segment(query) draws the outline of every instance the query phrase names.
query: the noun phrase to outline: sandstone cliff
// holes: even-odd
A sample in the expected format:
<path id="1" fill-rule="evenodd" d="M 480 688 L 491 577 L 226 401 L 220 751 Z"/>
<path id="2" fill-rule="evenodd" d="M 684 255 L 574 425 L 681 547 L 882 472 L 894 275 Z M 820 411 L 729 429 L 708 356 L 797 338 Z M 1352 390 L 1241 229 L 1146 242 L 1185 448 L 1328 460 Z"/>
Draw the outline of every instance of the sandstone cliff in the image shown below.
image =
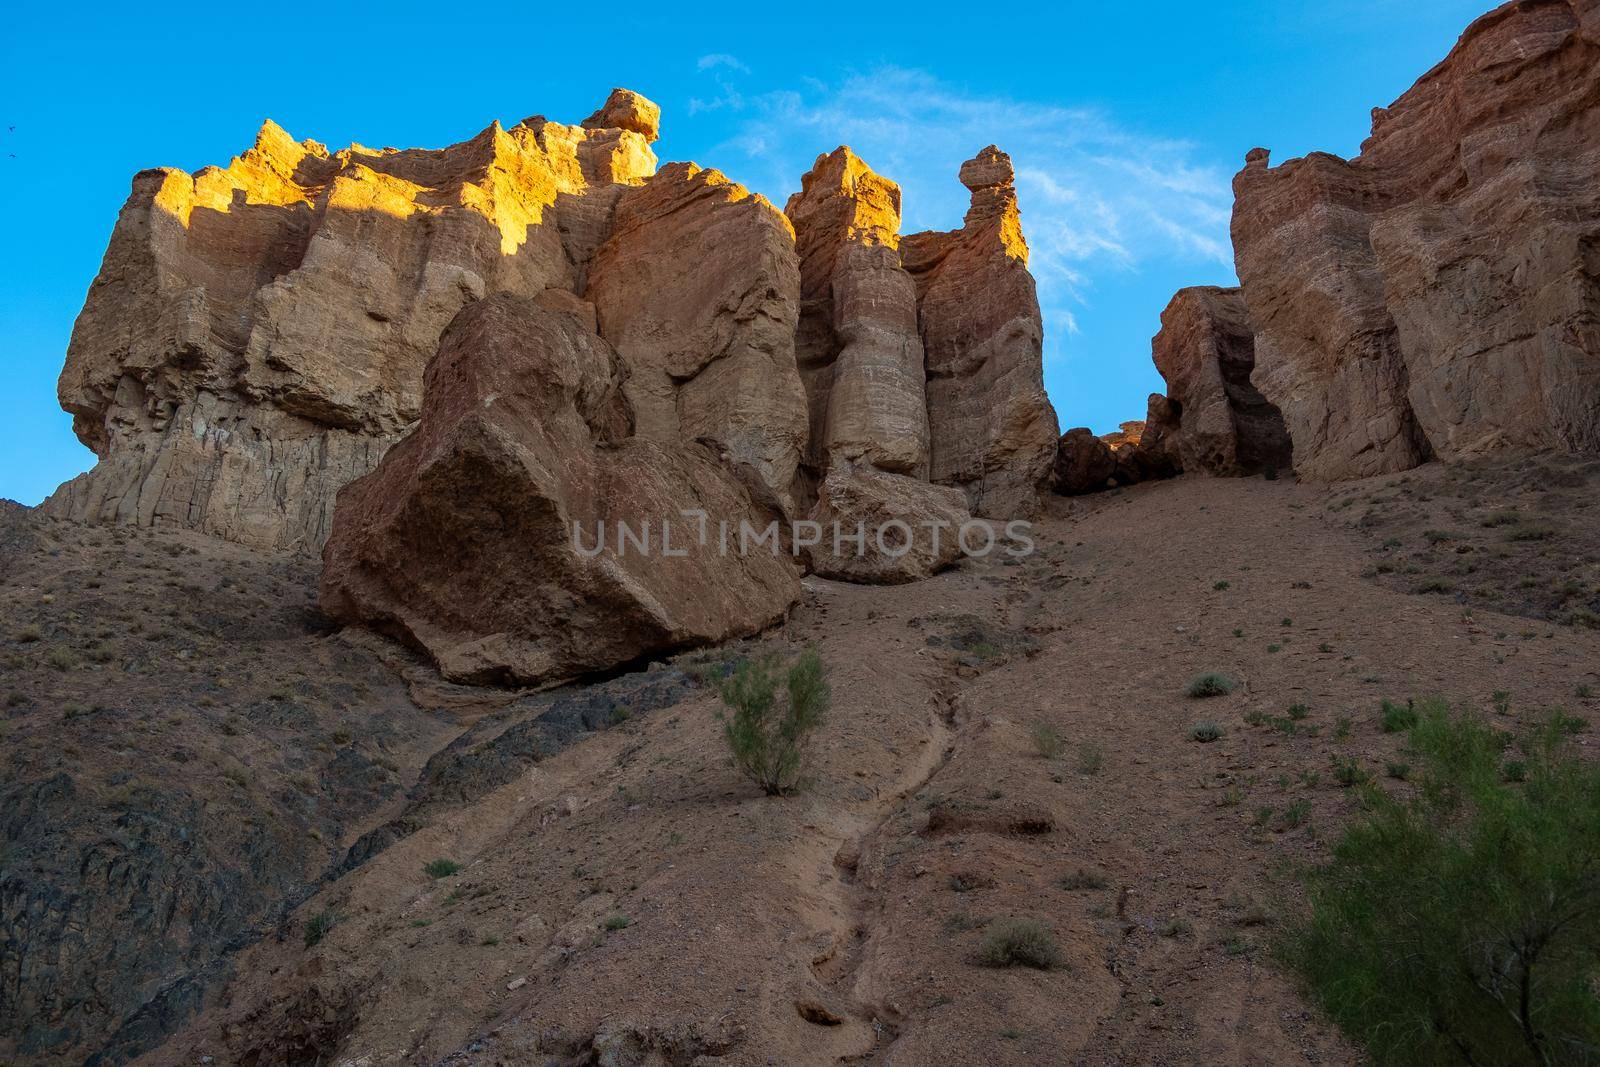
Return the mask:
<path id="1" fill-rule="evenodd" d="M 899 245 L 904 266 L 916 282 L 920 327 L 926 359 L 931 481 L 963 488 L 976 515 L 1003 519 L 1037 513 L 1041 493 L 1049 486 L 1058 432 L 1057 418 L 1042 386 L 1042 323 L 1033 280 L 1029 273 L 1010 157 L 991 145 L 961 166 L 959 178 L 971 193 L 971 204 L 960 231 L 908 234 Z"/>
<path id="2" fill-rule="evenodd" d="M 1405 469 L 1433 456 L 1449 459 L 1499 450 L 1600 450 L 1600 191 L 1600 12 L 1592 0 L 1515 0 L 1473 22 L 1449 55 L 1389 108 L 1374 109 L 1372 133 L 1354 160 L 1318 153 L 1271 168 L 1266 149 L 1253 150 L 1236 179 L 1232 228 L 1238 271 L 1255 332 L 1254 385 L 1281 410 L 1293 441 L 1295 469 L 1308 478 L 1355 477 Z"/>
<path id="3" fill-rule="evenodd" d="M 532 295 L 552 286 L 571 289 L 580 284 L 586 260 L 603 235 L 620 189 L 654 173 L 655 105 L 621 89 L 584 126 L 565 126 L 536 116 L 505 130 L 497 123 L 470 140 L 439 151 L 349 148 L 337 153 L 264 124 L 254 147 L 225 167 L 190 174 L 168 168 L 139 173 L 73 333 L 58 392 L 80 438 L 102 458 L 93 470 L 62 487 L 44 506 L 51 513 L 83 519 L 192 527 L 259 548 L 316 551 L 329 532 L 335 490 L 370 469 L 419 415 L 423 368 L 445 325 L 466 302 L 501 290 Z"/>

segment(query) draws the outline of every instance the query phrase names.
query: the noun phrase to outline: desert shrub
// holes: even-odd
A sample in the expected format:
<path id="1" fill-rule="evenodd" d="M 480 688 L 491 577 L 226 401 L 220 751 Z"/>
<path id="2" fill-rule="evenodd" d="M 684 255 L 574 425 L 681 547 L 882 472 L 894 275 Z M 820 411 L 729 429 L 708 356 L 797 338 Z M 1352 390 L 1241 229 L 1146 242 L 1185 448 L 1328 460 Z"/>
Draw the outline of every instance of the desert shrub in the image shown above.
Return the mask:
<path id="1" fill-rule="evenodd" d="M 338 922 L 339 916 L 331 910 L 324 910 L 307 921 L 304 933 L 304 945 L 308 948 L 312 947 L 319 943 Z"/>
<path id="2" fill-rule="evenodd" d="M 769 795 L 783 795 L 799 788 L 810 737 L 823 720 L 830 704 L 830 692 L 819 653 L 810 648 L 785 672 L 774 655 L 744 662 L 721 685 L 721 697 L 733 714 L 723 717 L 725 738 L 736 766 Z M 786 690 L 786 701 L 778 701 L 780 685 Z"/>
<path id="3" fill-rule="evenodd" d="M 1287 715 L 1290 720 L 1297 721 L 1303 720 L 1309 716 L 1309 707 L 1305 704 L 1301 703 L 1297 703 L 1288 707 Z"/>
<path id="4" fill-rule="evenodd" d="M 1189 697 L 1199 699 L 1227 695 L 1236 688 L 1234 681 L 1219 673 L 1209 672 L 1196 676 L 1191 682 L 1186 692 Z"/>
<path id="5" fill-rule="evenodd" d="M 1064 965 L 1064 955 L 1051 932 L 1045 925 L 1035 920 L 1014 920 L 1000 924 L 987 935 L 979 951 L 979 962 L 986 966 L 997 967 L 1025 966 L 1043 970 L 1055 969 Z"/>
<path id="6" fill-rule="evenodd" d="M 1100 872 L 1081 867 L 1061 877 L 1060 884 L 1062 888 L 1071 891 L 1089 889 L 1104 889 L 1108 883 L 1106 876 Z"/>
<path id="7" fill-rule="evenodd" d="M 630 917 L 621 913 L 610 915 L 604 922 L 604 928 L 608 931 L 618 931 L 626 928 L 630 925 L 631 921 Z"/>
<path id="8" fill-rule="evenodd" d="M 1408 700 L 1405 705 L 1400 705 L 1384 699 L 1381 708 L 1381 724 L 1383 732 L 1388 733 L 1402 732 L 1415 726 L 1418 720 L 1418 714 L 1412 702 Z"/>
<path id="9" fill-rule="evenodd" d="M 21 629 L 16 635 L 16 640 L 20 643 L 32 643 L 41 640 L 42 636 L 41 630 L 37 625 L 29 624 Z"/>
<path id="10" fill-rule="evenodd" d="M 440 858 L 429 862 L 423 866 L 424 872 L 431 878 L 437 879 L 450 876 L 458 872 L 461 868 L 460 864 L 450 859 Z"/>
<path id="11" fill-rule="evenodd" d="M 1087 775 L 1095 775 L 1101 770 L 1104 764 L 1104 753 L 1098 746 L 1085 744 L 1079 749 L 1078 772 Z"/>
<path id="12" fill-rule="evenodd" d="M 1501 758 L 1506 739 L 1470 712 L 1454 716 L 1442 701 L 1427 701 L 1410 739 L 1417 758 L 1416 789 L 1402 799 L 1375 789 L 1365 790 L 1365 811 L 1334 843 L 1329 863 L 1302 872 L 1307 906 L 1288 923 L 1277 949 L 1314 999 L 1379 1064 L 1521 1064 L 1594 1063 L 1600 1046 L 1600 998 L 1594 994 L 1600 962 L 1600 769 L 1566 756 L 1559 731 L 1548 729 L 1524 741 L 1526 784 L 1503 782 Z"/>
<path id="13" fill-rule="evenodd" d="M 1202 743 L 1212 743 L 1223 736 L 1223 729 L 1214 722 L 1200 722 L 1191 727 L 1190 738 L 1195 741 Z"/>
<path id="14" fill-rule="evenodd" d="M 1334 772 L 1334 779 L 1341 785 L 1347 787 L 1366 784 L 1371 780 L 1370 774 L 1363 768 L 1358 760 L 1354 758 L 1340 758 L 1335 761 Z"/>
<path id="15" fill-rule="evenodd" d="M 1047 759 L 1053 759 L 1060 755 L 1063 748 L 1063 741 L 1059 732 L 1047 723 L 1040 722 L 1033 725 L 1031 732 L 1032 741 L 1037 754 Z"/>

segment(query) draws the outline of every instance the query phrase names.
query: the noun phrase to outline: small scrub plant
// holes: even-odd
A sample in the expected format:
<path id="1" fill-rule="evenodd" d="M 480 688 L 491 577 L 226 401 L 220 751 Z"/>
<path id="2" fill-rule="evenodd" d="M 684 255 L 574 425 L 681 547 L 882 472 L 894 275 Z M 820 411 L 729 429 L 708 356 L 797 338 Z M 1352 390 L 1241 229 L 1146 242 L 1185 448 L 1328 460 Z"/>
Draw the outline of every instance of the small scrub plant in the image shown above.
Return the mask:
<path id="1" fill-rule="evenodd" d="M 1299 721 L 1308 717 L 1310 712 L 1308 705 L 1301 703 L 1297 703 L 1287 708 L 1287 715 L 1290 720 Z"/>
<path id="2" fill-rule="evenodd" d="M 1052 726 L 1046 723 L 1040 722 L 1033 725 L 1031 732 L 1031 736 L 1034 748 L 1038 755 L 1046 759 L 1053 759 L 1059 756 L 1064 746 L 1063 740 L 1059 732 Z"/>
<path id="3" fill-rule="evenodd" d="M 1093 745 L 1083 745 L 1079 751 L 1078 769 L 1080 773 L 1087 775 L 1095 775 L 1101 770 L 1104 764 L 1104 756 L 1101 749 Z"/>
<path id="4" fill-rule="evenodd" d="M 1335 761 L 1334 772 L 1334 778 L 1341 786 L 1350 787 L 1367 784 L 1371 779 L 1370 775 L 1355 758 L 1342 758 Z"/>
<path id="5" fill-rule="evenodd" d="M 1507 784 L 1502 761 L 1505 737 L 1471 711 L 1454 712 L 1441 700 L 1421 701 L 1419 722 L 1411 733 L 1416 788 L 1397 795 L 1369 789 L 1363 810 L 1332 844 L 1329 861 L 1300 871 L 1305 903 L 1281 928 L 1276 952 L 1322 1009 L 1380 1067 L 1418 1064 L 1541 1065 L 1592 1063 L 1600 1043 L 1600 1001 L 1594 985 L 1600 970 L 1600 883 L 1594 860 L 1600 853 L 1600 766 L 1571 756 L 1561 734 L 1548 728 L 1522 740 L 1526 785 Z"/>
<path id="6" fill-rule="evenodd" d="M 1206 721 L 1195 724 L 1190 731 L 1190 739 L 1200 743 L 1210 743 L 1222 738 L 1224 731 L 1220 726 L 1213 722 Z"/>
<path id="7" fill-rule="evenodd" d="M 1282 817 L 1282 823 L 1285 830 L 1293 830 L 1305 825 L 1310 815 L 1310 803 L 1303 799 L 1290 804 L 1284 811 Z"/>
<path id="8" fill-rule="evenodd" d="M 430 878 L 437 879 L 453 875 L 461 869 L 461 864 L 446 858 L 439 858 L 425 864 L 423 870 Z"/>
<path id="9" fill-rule="evenodd" d="M 1230 586 L 1230 582 L 1226 580 L 1219 580 L 1214 583 L 1213 588 L 1216 591 L 1226 591 Z"/>
<path id="10" fill-rule="evenodd" d="M 42 636 L 41 630 L 37 625 L 29 624 L 21 629 L 16 636 L 16 640 L 20 643 L 32 643 L 41 640 Z"/>
<path id="11" fill-rule="evenodd" d="M 1409 764 L 1404 762 L 1390 762 L 1386 764 L 1386 772 L 1387 776 L 1393 779 L 1403 781 L 1409 779 L 1411 772 L 1411 768 Z"/>
<path id="12" fill-rule="evenodd" d="M 324 910 L 307 921 L 304 933 L 304 945 L 308 948 L 313 947 L 318 944 L 337 923 L 339 918 L 333 910 Z"/>
<path id="13" fill-rule="evenodd" d="M 1050 970 L 1065 966 L 1065 957 L 1050 930 L 1038 920 L 1013 920 L 996 925 L 985 938 L 979 950 L 978 960 L 983 966 L 998 967 L 1024 966 L 1042 970 Z"/>
<path id="14" fill-rule="evenodd" d="M 1416 591 L 1423 594 L 1434 593 L 1446 594 L 1455 591 L 1455 584 L 1447 579 L 1439 577 L 1432 577 L 1424 580 L 1417 585 Z"/>
<path id="15" fill-rule="evenodd" d="M 815 649 L 809 649 L 785 672 L 774 655 L 744 662 L 721 685 L 721 697 L 733 714 L 723 716 L 724 734 L 734 765 L 771 796 L 783 796 L 800 788 L 805 758 L 812 735 L 827 715 L 831 697 L 821 658 Z M 779 688 L 785 690 L 786 700 L 779 701 Z"/>
<path id="16" fill-rule="evenodd" d="M 1492 693 L 1491 701 L 1496 713 L 1502 715 L 1509 715 L 1511 710 L 1511 696 L 1508 691 L 1497 690 Z"/>
<path id="17" fill-rule="evenodd" d="M 631 921 L 630 917 L 624 914 L 619 913 L 609 916 L 604 922 L 604 929 L 608 931 L 619 931 L 626 928 L 630 925 Z"/>
<path id="18" fill-rule="evenodd" d="M 1190 698 L 1199 699 L 1228 695 L 1236 688 L 1236 684 L 1226 676 L 1214 671 L 1197 675 L 1191 682 L 1186 692 Z"/>
<path id="19" fill-rule="evenodd" d="M 1353 721 L 1347 716 L 1341 716 L 1336 722 L 1333 734 L 1335 740 L 1342 741 L 1348 740 L 1352 736 L 1353 728 Z"/>
<path id="20" fill-rule="evenodd" d="M 1381 726 L 1384 733 L 1397 733 L 1413 728 L 1418 720 L 1418 714 L 1411 700 L 1403 706 L 1384 699 L 1381 706 Z"/>
<path id="21" fill-rule="evenodd" d="M 1061 877 L 1060 884 L 1062 888 L 1071 891 L 1104 889 L 1107 884 L 1107 877 L 1102 873 L 1085 868 L 1079 868 Z"/>

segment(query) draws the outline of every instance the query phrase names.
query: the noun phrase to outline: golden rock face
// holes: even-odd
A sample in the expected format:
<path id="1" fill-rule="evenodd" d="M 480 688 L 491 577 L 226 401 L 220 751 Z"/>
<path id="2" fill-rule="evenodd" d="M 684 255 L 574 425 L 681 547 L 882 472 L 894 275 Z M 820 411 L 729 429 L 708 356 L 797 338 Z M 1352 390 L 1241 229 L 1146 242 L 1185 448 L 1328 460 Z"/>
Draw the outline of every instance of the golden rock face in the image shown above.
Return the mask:
<path id="1" fill-rule="evenodd" d="M 58 391 L 81 439 L 103 457 L 96 469 L 64 486 L 45 505 L 48 511 L 81 519 L 182 524 L 261 548 L 317 551 L 328 535 L 336 489 L 369 469 L 421 413 L 422 371 L 447 323 L 468 302 L 502 291 L 534 295 L 548 288 L 575 289 L 621 188 L 646 181 L 657 165 L 647 137 L 636 128 L 567 126 L 535 116 L 507 130 L 495 123 L 474 138 L 441 150 L 347 149 L 333 153 L 314 141 L 297 142 L 273 122 L 264 123 L 254 146 L 223 169 L 146 171 L 137 176 L 72 338 Z M 631 93 L 625 107 L 606 107 L 640 128 L 655 105 Z"/>
<path id="2" fill-rule="evenodd" d="M 424 371 L 449 323 L 469 304 L 503 293 L 573 309 L 619 356 L 635 435 L 665 445 L 705 442 L 764 500 L 791 518 L 809 515 L 830 472 L 855 511 L 883 478 L 843 477 L 854 471 L 910 480 L 892 495 L 947 513 L 950 499 L 929 484 L 955 487 L 980 514 L 1007 518 L 1035 511 L 1054 444 L 1054 417 L 1042 389 L 1038 321 L 1009 158 L 991 146 L 960 169 L 973 201 L 962 230 L 900 239 L 900 189 L 845 147 L 821 156 L 784 212 L 717 171 L 679 162 L 656 171 L 660 108 L 622 88 L 578 126 L 535 116 L 439 150 L 350 147 L 337 152 L 264 123 L 254 146 L 223 168 L 138 174 L 73 335 L 58 391 L 81 439 L 102 456 L 97 468 L 62 487 L 44 507 L 75 519 L 184 525 L 260 548 L 318 552 L 331 533 L 337 489 L 374 468 L 425 412 Z"/>

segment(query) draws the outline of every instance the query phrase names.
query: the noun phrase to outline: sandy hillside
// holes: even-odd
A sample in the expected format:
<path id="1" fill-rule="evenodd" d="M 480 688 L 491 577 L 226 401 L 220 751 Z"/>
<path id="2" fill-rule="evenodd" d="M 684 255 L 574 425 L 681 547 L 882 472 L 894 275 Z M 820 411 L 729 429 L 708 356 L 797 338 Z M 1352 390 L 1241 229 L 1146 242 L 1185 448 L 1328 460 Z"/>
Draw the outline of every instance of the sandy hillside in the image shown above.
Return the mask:
<path id="1" fill-rule="evenodd" d="M 920 584 L 879 590 L 815 580 L 786 627 L 758 643 L 698 655 L 575 693 L 523 697 L 500 709 L 458 701 L 471 727 L 432 759 L 350 872 L 332 877 L 272 935 L 242 950 L 214 1005 L 146 1062 L 758 1064 L 1353 1062 L 1355 1055 L 1300 999 L 1264 951 L 1286 890 L 1282 862 L 1314 859 L 1353 807 L 1348 768 L 1404 790 L 1402 740 L 1380 729 L 1380 701 L 1441 694 L 1533 725 L 1554 705 L 1589 716 L 1600 679 L 1600 635 L 1571 614 L 1546 620 L 1498 613 L 1480 596 L 1395 583 L 1396 568 L 1456 565 L 1459 546 L 1381 528 L 1406 521 L 1389 497 L 1470 515 L 1472 493 L 1493 490 L 1495 506 L 1537 510 L 1556 532 L 1532 541 L 1484 535 L 1479 554 L 1527 552 L 1527 566 L 1584 572 L 1594 470 L 1571 466 L 1481 471 L 1476 488 L 1435 468 L 1328 491 L 1272 480 L 1185 480 L 1055 503 L 1030 559 L 976 561 Z M 765 798 L 729 768 L 706 676 L 761 648 L 791 651 L 815 643 L 830 667 L 835 706 L 815 754 L 812 787 L 792 799 Z M 1012 918 L 1041 919 L 1061 943 L 1065 966 L 1049 971 L 979 965 L 985 933 Z M 1201 701 L 1184 695 L 1191 678 L 1208 670 L 1238 681 L 1233 694 Z M 443 858 L 461 870 L 434 878 L 423 867 Z M 1218 741 L 1193 740 L 1199 722 L 1220 726 Z"/>

